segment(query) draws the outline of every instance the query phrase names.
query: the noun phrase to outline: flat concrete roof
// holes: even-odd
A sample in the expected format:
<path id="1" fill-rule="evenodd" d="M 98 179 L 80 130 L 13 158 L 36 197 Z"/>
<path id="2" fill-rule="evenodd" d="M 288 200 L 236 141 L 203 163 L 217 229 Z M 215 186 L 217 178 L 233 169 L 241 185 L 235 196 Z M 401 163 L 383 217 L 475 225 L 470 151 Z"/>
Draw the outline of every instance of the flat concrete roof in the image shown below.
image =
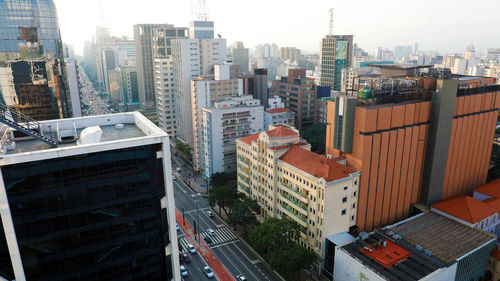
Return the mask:
<path id="1" fill-rule="evenodd" d="M 52 147 L 44 142 L 28 137 L 13 139 L 15 146 L 13 149 L 7 151 L 4 155 L 0 155 L 0 166 L 49 159 L 54 158 L 123 148 L 160 143 L 166 138 L 168 139 L 168 135 L 140 113 L 140 111 L 105 115 L 42 121 L 40 123 L 57 131 L 62 138 L 73 136 L 76 130 L 77 142 L 61 143 L 56 147 Z M 99 126 L 103 132 L 99 142 L 87 144 L 80 144 L 80 134 L 86 127 Z M 16 130 L 3 124 L 0 128 L 14 131 Z M 114 128 L 118 124 L 124 124 L 123 129 Z"/>

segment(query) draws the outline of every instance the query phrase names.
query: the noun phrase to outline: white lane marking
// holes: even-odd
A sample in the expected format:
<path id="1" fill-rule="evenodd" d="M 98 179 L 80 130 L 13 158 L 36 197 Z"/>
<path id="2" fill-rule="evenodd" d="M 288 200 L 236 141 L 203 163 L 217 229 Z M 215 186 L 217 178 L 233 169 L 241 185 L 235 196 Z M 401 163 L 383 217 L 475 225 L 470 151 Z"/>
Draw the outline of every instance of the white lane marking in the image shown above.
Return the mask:
<path id="1" fill-rule="evenodd" d="M 244 262 L 241 263 L 246 270 L 254 277 L 254 280 L 260 280 L 260 279 L 256 277 L 254 273 L 246 266 Z M 235 252 L 229 247 L 228 248 L 228 249 L 233 255 L 235 257 L 237 256 Z M 255 268 L 260 271 L 256 266 Z M 262 275 L 262 272 L 261 273 Z"/>
<path id="2" fill-rule="evenodd" d="M 180 186 L 174 179 L 173 181 L 177 186 L 179 189 L 185 193 L 187 193 L 187 191 L 180 187 Z"/>

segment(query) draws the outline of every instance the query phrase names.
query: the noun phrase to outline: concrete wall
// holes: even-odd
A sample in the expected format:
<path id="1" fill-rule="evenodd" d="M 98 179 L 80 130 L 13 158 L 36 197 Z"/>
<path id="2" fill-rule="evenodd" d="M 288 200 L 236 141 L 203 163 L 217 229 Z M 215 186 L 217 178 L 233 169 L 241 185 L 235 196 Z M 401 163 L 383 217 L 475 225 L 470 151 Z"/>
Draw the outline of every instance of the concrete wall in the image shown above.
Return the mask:
<path id="1" fill-rule="evenodd" d="M 334 275 L 334 281 L 349 281 L 353 280 L 374 281 L 385 281 L 386 279 L 380 276 L 356 259 L 352 257 L 346 252 L 341 249 L 342 248 L 337 248 L 335 252 Z"/>

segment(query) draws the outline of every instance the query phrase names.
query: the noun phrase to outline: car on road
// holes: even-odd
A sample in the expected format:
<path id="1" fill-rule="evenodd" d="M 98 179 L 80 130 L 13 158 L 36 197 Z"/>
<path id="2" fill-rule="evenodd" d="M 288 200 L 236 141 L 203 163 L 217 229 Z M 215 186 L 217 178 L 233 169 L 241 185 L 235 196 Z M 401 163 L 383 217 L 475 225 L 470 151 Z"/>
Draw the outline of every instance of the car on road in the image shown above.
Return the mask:
<path id="1" fill-rule="evenodd" d="M 179 225 L 177 223 L 176 225 L 176 230 L 179 231 L 180 229 Z"/>
<path id="2" fill-rule="evenodd" d="M 181 170 L 178 166 L 176 169 L 177 172 L 180 172 Z"/>
<path id="3" fill-rule="evenodd" d="M 206 213 L 208 217 L 213 218 L 214 216 L 214 215 L 211 211 L 207 211 Z"/>
<path id="4" fill-rule="evenodd" d="M 191 257 L 187 254 L 183 254 L 183 258 L 185 263 L 190 263 L 191 261 Z"/>
<path id="5" fill-rule="evenodd" d="M 189 244 L 188 247 L 189 251 L 193 254 L 197 253 L 196 252 L 196 248 L 191 244 Z"/>
<path id="6" fill-rule="evenodd" d="M 172 179 L 175 180 L 176 180 L 176 179 L 175 175 L 172 175 Z"/>
<path id="7" fill-rule="evenodd" d="M 245 276 L 240 274 L 241 275 L 237 275 L 237 280 L 240 281 L 247 281 L 246 277 Z"/>
<path id="8" fill-rule="evenodd" d="M 215 236 L 215 231 L 212 229 L 207 229 L 208 234 L 211 236 Z"/>
<path id="9" fill-rule="evenodd" d="M 188 272 L 186 268 L 182 265 L 180 267 L 181 276 L 186 277 L 184 276 L 188 276 Z"/>
<path id="10" fill-rule="evenodd" d="M 205 236 L 207 237 L 204 237 L 204 241 L 208 244 L 211 244 L 213 242 L 211 238 L 209 236 Z"/>
<path id="11" fill-rule="evenodd" d="M 209 266 L 205 266 L 207 267 L 204 267 L 204 271 L 207 277 L 209 278 L 213 278 L 214 276 L 214 274 L 212 270 Z"/>

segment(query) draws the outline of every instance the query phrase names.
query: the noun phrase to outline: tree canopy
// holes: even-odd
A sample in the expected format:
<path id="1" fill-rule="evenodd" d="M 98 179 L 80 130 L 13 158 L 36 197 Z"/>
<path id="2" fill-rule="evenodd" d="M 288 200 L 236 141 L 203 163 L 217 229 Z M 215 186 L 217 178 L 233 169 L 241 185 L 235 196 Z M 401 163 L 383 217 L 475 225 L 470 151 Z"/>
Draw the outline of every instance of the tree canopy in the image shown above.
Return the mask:
<path id="1" fill-rule="evenodd" d="M 256 215 L 260 210 L 258 203 L 256 200 L 244 197 L 242 197 L 236 201 L 232 210 L 227 219 L 227 223 L 234 226 L 239 225 L 243 226 L 244 231 L 246 234 L 246 226 L 253 225 L 257 224 L 257 220 Z"/>
<path id="2" fill-rule="evenodd" d="M 312 251 L 296 243 L 300 238 L 300 226 L 296 223 L 287 219 L 282 219 L 272 218 L 265 221 L 260 225 L 256 227 L 250 236 L 250 244 L 269 262 L 272 267 L 276 269 L 285 276 L 292 279 L 297 280 L 300 270 L 310 268 L 313 263 L 316 259 L 316 254 Z"/>
<path id="3" fill-rule="evenodd" d="M 324 154 L 325 152 L 326 140 L 326 123 L 317 123 L 313 125 L 308 127 L 303 130 L 302 131 L 300 135 L 305 139 L 307 140 L 307 142 L 311 144 L 311 151 L 315 152 L 319 154 Z"/>
<path id="4" fill-rule="evenodd" d="M 187 158 L 190 159 L 192 158 L 192 148 L 187 144 L 181 143 L 183 142 L 177 141 L 175 145 L 175 148 Z"/>
<path id="5" fill-rule="evenodd" d="M 216 185 L 218 186 L 212 186 L 208 199 L 210 205 L 213 207 L 216 205 L 219 207 L 219 215 L 221 215 L 221 208 L 225 212 L 226 216 L 230 215 L 234 206 L 238 199 L 240 199 L 242 195 L 238 193 L 236 186 Z"/>

